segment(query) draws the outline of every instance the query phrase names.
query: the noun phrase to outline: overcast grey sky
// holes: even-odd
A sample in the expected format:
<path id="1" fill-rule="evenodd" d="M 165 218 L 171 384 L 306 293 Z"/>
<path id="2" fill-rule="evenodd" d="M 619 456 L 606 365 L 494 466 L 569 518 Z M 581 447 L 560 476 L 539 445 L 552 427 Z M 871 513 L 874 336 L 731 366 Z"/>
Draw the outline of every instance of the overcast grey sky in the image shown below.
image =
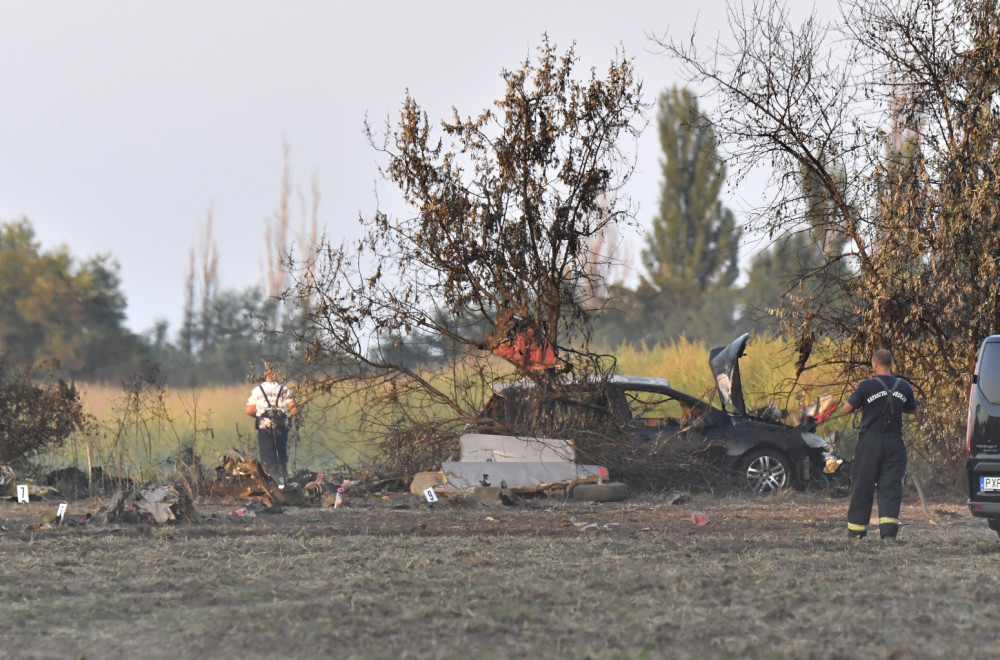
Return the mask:
<path id="1" fill-rule="evenodd" d="M 604 71 L 620 45 L 633 57 L 650 104 L 662 89 L 683 83 L 673 62 L 654 52 L 648 33 L 686 35 L 698 19 L 699 34 L 706 39 L 724 29 L 724 0 L 680 1 L 511 1 L 339 2 L 331 0 L 173 2 L 94 1 L 21 2 L 0 0 L 0 222 L 29 218 L 44 249 L 65 245 L 78 260 L 109 253 L 120 265 L 130 328 L 141 333 L 163 318 L 175 332 L 181 316 L 189 250 L 198 243 L 210 208 L 220 259 L 220 285 L 227 290 L 263 284 L 265 223 L 278 209 L 286 143 L 293 181 L 307 192 L 314 178 L 320 192 L 319 223 L 333 238 L 356 234 L 359 214 L 369 216 L 375 207 L 378 157 L 361 134 L 366 114 L 380 127 L 388 114 L 395 118 L 407 88 L 436 121 L 456 106 L 463 115 L 477 113 L 501 93 L 500 69 L 516 67 L 534 52 L 544 31 L 561 50 L 576 42 L 581 74 L 593 66 Z M 658 202 L 660 154 L 653 122 L 640 142 L 638 169 L 628 192 L 639 205 L 639 220 L 648 226 Z"/>

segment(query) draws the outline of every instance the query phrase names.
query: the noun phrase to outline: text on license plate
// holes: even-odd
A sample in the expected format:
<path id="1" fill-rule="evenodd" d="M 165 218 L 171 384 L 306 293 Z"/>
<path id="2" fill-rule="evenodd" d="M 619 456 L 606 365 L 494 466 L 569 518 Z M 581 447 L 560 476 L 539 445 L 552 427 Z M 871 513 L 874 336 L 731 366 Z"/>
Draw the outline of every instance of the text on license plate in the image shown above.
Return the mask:
<path id="1" fill-rule="evenodd" d="M 1000 491 L 1000 476 L 984 476 L 980 478 L 980 491 Z"/>

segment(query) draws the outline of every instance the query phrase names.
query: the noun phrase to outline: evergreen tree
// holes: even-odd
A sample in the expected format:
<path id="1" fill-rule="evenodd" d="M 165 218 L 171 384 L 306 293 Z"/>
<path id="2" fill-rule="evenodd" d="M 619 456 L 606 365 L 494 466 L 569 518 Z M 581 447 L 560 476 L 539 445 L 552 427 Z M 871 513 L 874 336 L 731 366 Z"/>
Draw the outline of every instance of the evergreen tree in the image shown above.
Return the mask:
<path id="1" fill-rule="evenodd" d="M 802 330 L 789 310 L 799 301 L 808 297 L 816 297 L 831 277 L 840 278 L 849 276 L 849 269 L 842 255 L 847 242 L 843 233 L 836 230 L 836 207 L 830 194 L 807 168 L 800 168 L 802 204 L 804 210 L 803 223 L 797 227 L 781 233 L 770 246 L 757 254 L 752 262 L 747 283 L 741 291 L 740 326 L 758 332 L 766 331 L 793 335 Z M 837 189 L 842 190 L 846 187 L 846 176 L 842 168 L 830 167 L 831 176 Z M 841 308 L 842 301 L 831 299 L 824 301 L 824 307 Z"/>
<path id="2" fill-rule="evenodd" d="M 738 276 L 738 245 L 742 232 L 736 225 L 733 212 L 724 207 L 719 197 L 725 178 L 726 169 L 717 152 L 714 128 L 699 111 L 696 97 L 689 90 L 675 88 L 661 95 L 658 107 L 663 179 L 659 211 L 648 234 L 642 260 L 647 273 L 635 291 L 618 291 L 624 297 L 621 321 L 610 315 L 611 322 L 601 325 L 605 335 L 610 340 L 653 343 L 677 338 L 684 334 L 717 342 L 727 341 L 734 330 L 735 291 L 733 286 Z M 616 338 L 608 331 L 615 326 L 620 334 Z"/>
<path id="3" fill-rule="evenodd" d="M 758 333 L 768 331 L 774 333 L 780 332 L 780 309 L 787 296 L 803 278 L 810 266 L 805 262 L 814 251 L 808 233 L 797 232 L 783 235 L 755 255 L 751 263 L 747 281 L 741 292 L 740 326 Z"/>

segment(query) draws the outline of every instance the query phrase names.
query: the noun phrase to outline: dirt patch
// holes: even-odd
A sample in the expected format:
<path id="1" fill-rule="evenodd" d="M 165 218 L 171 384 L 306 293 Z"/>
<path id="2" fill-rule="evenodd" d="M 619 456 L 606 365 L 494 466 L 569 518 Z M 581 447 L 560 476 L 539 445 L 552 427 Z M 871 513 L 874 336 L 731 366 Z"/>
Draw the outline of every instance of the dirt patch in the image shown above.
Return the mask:
<path id="1" fill-rule="evenodd" d="M 655 497 L 599 504 L 539 500 L 522 507 L 430 505 L 410 495 L 357 499 L 338 509 L 300 508 L 249 516 L 239 500 L 211 500 L 196 503 L 205 520 L 195 524 L 83 526 L 31 529 L 54 504 L 0 502 L 0 603 L 0 629 L 6 657 L 305 657 L 663 657 L 994 657 L 1000 650 L 994 634 L 1000 540 L 955 497 L 928 502 L 927 515 L 915 494 L 904 501 L 902 541 L 844 539 L 847 501 L 806 492 L 761 499 L 697 496 L 677 505 Z M 97 501 L 71 503 L 68 518 L 98 508 Z M 691 522 L 697 512 L 709 521 L 703 526 Z"/>

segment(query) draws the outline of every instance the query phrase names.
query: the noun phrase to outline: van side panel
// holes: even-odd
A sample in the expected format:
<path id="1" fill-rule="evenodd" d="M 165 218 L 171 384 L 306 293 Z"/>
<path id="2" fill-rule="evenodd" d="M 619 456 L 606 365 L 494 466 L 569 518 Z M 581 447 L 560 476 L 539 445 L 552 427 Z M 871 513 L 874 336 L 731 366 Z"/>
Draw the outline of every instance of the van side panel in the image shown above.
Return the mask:
<path id="1" fill-rule="evenodd" d="M 968 504 L 973 515 L 983 517 L 1000 517 L 1000 335 L 986 338 L 980 348 L 970 393 L 967 435 L 968 453 L 966 468 L 969 496 Z"/>

